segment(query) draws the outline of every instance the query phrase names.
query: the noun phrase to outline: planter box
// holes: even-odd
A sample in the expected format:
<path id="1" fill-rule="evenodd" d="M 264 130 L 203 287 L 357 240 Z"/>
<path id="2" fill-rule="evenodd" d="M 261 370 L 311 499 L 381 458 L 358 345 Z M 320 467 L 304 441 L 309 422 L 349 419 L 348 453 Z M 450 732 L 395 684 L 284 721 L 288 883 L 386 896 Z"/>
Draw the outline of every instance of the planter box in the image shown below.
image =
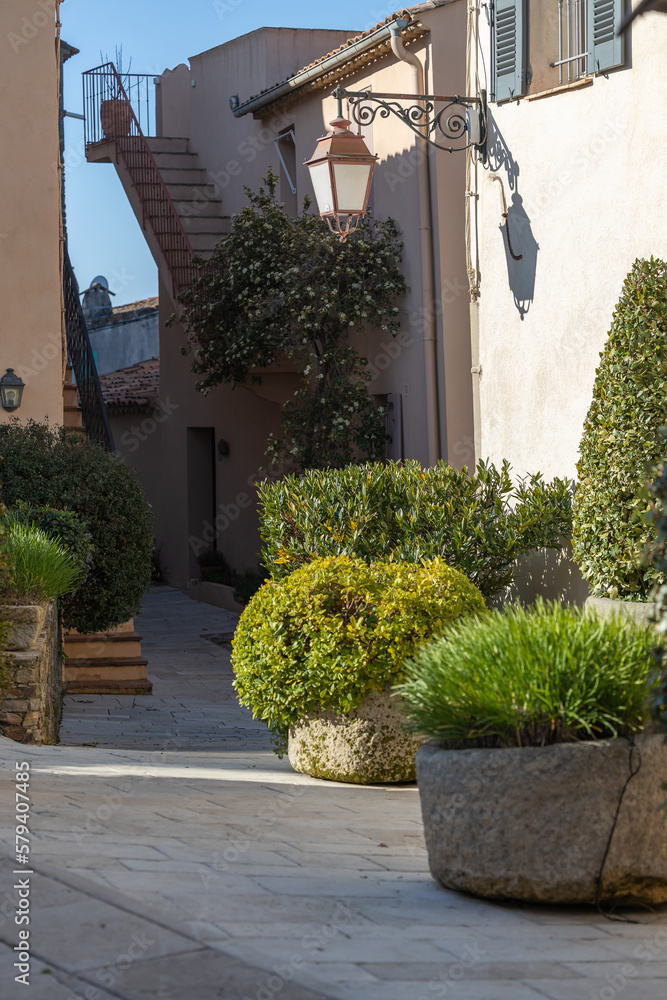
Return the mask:
<path id="1" fill-rule="evenodd" d="M 401 728 L 400 699 L 385 691 L 370 693 L 359 707 L 344 715 L 331 709 L 313 713 L 290 729 L 288 754 L 291 765 L 296 771 L 320 778 L 362 784 L 409 782 L 415 780 L 415 752 L 424 741 L 422 737 L 407 733 Z"/>
<path id="2" fill-rule="evenodd" d="M 52 603 L 46 608 L 44 627 L 36 641 L 30 649 L 12 654 L 14 675 L 10 689 L 4 692 L 4 699 L 0 704 L 0 734 L 19 743 L 34 744 L 57 743 L 62 707 L 62 674 L 59 652 L 58 618 L 56 604 Z"/>
<path id="3" fill-rule="evenodd" d="M 36 642 L 43 628 L 47 615 L 48 605 L 3 605 L 3 615 L 11 627 L 5 648 L 10 651 L 26 651 L 32 648 Z"/>
<path id="4" fill-rule="evenodd" d="M 431 874 L 446 887 L 485 897 L 556 903 L 595 903 L 596 883 L 622 789 L 629 773 L 629 741 L 620 739 L 560 744 L 542 748 L 446 750 L 429 743 L 417 753 L 417 770 Z M 627 788 L 603 873 L 602 898 L 607 901 L 638 900 L 654 904 L 667 902 L 667 810 L 660 808 L 667 796 L 661 785 L 667 777 L 667 743 L 662 735 L 638 736 L 642 764 Z"/>
<path id="5" fill-rule="evenodd" d="M 222 609 L 242 614 L 245 606 L 236 601 L 234 597 L 234 588 L 226 585 L 200 580 L 191 580 L 189 586 L 189 595 L 191 599 L 212 605 Z"/>
<path id="6" fill-rule="evenodd" d="M 593 612 L 602 618 L 609 618 L 616 615 L 621 615 L 641 624 L 651 625 L 655 607 L 654 602 L 631 602 L 601 597 L 591 596 L 585 602 L 586 609 Z"/>

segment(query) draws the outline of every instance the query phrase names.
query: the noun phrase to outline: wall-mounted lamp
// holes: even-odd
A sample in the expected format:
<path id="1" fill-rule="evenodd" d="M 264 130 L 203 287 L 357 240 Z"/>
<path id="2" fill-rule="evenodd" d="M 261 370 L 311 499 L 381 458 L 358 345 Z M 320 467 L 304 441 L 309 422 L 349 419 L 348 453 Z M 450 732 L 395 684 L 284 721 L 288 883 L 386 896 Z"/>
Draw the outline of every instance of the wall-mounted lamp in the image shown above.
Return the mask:
<path id="1" fill-rule="evenodd" d="M 228 457 L 230 453 L 230 447 L 228 442 L 224 439 L 220 439 L 218 442 L 218 460 L 221 461 L 224 457 Z"/>
<path id="2" fill-rule="evenodd" d="M 330 228 L 344 244 L 350 234 L 356 231 L 361 217 L 366 213 L 377 156 L 370 153 L 362 136 L 356 135 L 349 130 L 350 121 L 342 115 L 342 100 L 339 100 L 338 115 L 331 123 L 332 131 L 319 139 L 313 156 L 307 162 L 320 214 L 327 221 Z"/>
<path id="3" fill-rule="evenodd" d="M 0 401 L 4 409 L 11 412 L 17 409 L 21 406 L 22 398 L 25 384 L 20 377 L 15 374 L 13 368 L 8 368 L 5 375 L 0 378 Z"/>
<path id="4" fill-rule="evenodd" d="M 360 126 L 372 124 L 378 115 L 384 119 L 394 115 L 424 141 L 438 149 L 450 152 L 475 148 L 485 162 L 487 133 L 486 118 L 486 92 L 482 91 L 480 97 L 443 96 L 415 94 L 391 94 L 349 91 L 340 87 L 332 94 L 338 101 L 338 116 L 331 124 L 333 131 L 319 139 L 313 156 L 307 161 L 320 214 L 343 242 L 357 229 L 360 218 L 366 214 L 375 164 L 378 157 L 370 153 L 362 136 L 349 131 L 350 120 L 343 116 L 342 101 L 347 98 L 353 122 Z M 419 102 L 405 107 L 404 101 Z"/>

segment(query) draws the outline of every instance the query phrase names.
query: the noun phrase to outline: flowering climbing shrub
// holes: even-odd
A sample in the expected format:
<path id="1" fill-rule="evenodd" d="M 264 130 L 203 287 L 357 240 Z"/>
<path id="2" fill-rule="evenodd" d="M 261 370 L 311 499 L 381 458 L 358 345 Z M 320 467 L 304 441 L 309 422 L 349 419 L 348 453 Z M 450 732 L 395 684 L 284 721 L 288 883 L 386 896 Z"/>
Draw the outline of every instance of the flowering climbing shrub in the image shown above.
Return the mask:
<path id="1" fill-rule="evenodd" d="M 384 410 L 367 392 L 371 377 L 366 360 L 348 342 L 349 333 L 372 327 L 395 335 L 399 327 L 397 298 L 408 289 L 400 270 L 403 246 L 395 222 L 363 220 L 356 234 L 343 246 L 318 215 L 309 212 L 307 199 L 300 215 L 291 218 L 276 198 L 277 176 L 271 171 L 257 194 L 247 189 L 249 204 L 234 217 L 232 233 L 217 245 L 209 262 L 201 262 L 199 277 L 180 298 L 195 373 L 202 376 L 197 387 L 204 394 L 223 382 L 233 386 L 262 379 L 258 371 L 285 357 L 297 359 L 302 375 L 300 388 L 284 407 L 281 433 L 268 441 L 267 457 L 294 469 L 341 467 L 361 457 L 381 458 L 386 440 Z"/>

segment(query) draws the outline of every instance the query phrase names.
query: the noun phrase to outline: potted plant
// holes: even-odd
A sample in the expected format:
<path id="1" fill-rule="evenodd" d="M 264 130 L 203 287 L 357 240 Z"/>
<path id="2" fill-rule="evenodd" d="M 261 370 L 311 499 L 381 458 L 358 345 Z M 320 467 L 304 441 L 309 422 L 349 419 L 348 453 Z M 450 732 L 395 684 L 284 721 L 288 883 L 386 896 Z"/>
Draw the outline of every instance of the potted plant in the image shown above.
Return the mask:
<path id="1" fill-rule="evenodd" d="M 482 622 L 464 621 L 423 650 L 408 667 L 406 681 L 400 688 L 411 729 L 432 740 L 417 753 L 417 770 L 430 868 L 434 877 L 447 887 L 487 897 L 558 903 L 595 903 L 633 899 L 656 903 L 667 902 L 667 841 L 661 784 L 667 769 L 667 746 L 661 734 L 640 733 L 645 726 L 647 681 L 655 639 L 649 631 L 624 618 L 601 619 L 582 610 L 538 603 L 533 609 L 511 608 Z"/>
<path id="2" fill-rule="evenodd" d="M 663 447 L 660 428 L 665 422 L 664 379 L 664 356 L 667 349 L 667 262 L 653 258 L 636 261 L 624 284 L 596 375 L 593 397 L 582 435 L 573 518 L 573 555 L 593 593 L 588 603 L 599 613 L 610 614 L 619 611 L 645 621 L 652 615 L 651 593 L 655 585 L 666 582 L 665 570 L 641 558 L 651 535 L 643 514 L 648 506 L 645 495 L 646 463 L 661 460 Z"/>
<path id="3" fill-rule="evenodd" d="M 107 78 L 106 91 L 107 97 L 100 103 L 100 119 L 103 132 L 107 139 L 130 135 L 132 121 L 132 108 L 129 100 L 130 82 L 129 71 L 131 67 L 131 58 L 127 70 L 123 72 L 123 60 L 122 45 L 115 50 L 115 62 L 116 74 L 111 75 Z M 100 53 L 101 61 L 107 64 L 111 63 L 109 57 Z"/>
<path id="4" fill-rule="evenodd" d="M 29 649 L 35 642 L 45 622 L 49 602 L 76 589 L 85 574 L 81 565 L 76 562 L 63 546 L 34 525 L 10 521 L 7 525 L 6 536 L 6 549 L 10 566 L 10 575 L 0 589 L 3 618 L 11 624 L 11 632 L 6 644 L 7 650 L 16 651 Z"/>
<path id="5" fill-rule="evenodd" d="M 402 678 L 403 660 L 449 624 L 469 615 L 487 614 L 482 594 L 463 575 L 439 559 L 417 564 L 378 562 L 369 564 L 346 555 L 314 560 L 281 581 L 269 581 L 252 597 L 241 617 L 233 643 L 233 662 L 240 701 L 266 722 L 278 737 L 280 754 L 287 750 L 294 769 L 317 777 L 357 783 L 399 782 L 415 780 L 414 754 L 423 737 L 407 733 L 401 725 L 400 700 L 392 693 L 392 686 Z"/>

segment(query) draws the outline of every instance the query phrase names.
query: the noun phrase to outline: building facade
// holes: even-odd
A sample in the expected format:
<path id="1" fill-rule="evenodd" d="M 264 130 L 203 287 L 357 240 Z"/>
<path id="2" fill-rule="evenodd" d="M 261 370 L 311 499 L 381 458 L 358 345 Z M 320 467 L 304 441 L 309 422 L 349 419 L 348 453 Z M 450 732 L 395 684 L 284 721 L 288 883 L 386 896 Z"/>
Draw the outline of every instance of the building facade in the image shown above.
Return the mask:
<path id="1" fill-rule="evenodd" d="M 143 422 L 152 432 L 116 442 L 120 454 L 132 464 L 152 471 L 141 476 L 154 511 L 156 534 L 168 581 L 182 587 L 198 573 L 197 558 L 214 548 L 238 571 L 258 565 L 260 546 L 254 484 L 262 476 L 267 438 L 279 429 L 282 406 L 298 386 L 298 372 L 278 365 L 264 374 L 262 384 L 232 389 L 221 385 L 204 397 L 196 391 L 190 358 L 183 356 L 184 330 L 173 321 L 180 274 L 172 246 L 185 236 L 192 249 L 206 256 L 230 228 L 232 218 L 247 202 L 246 187 L 257 190 L 270 167 L 280 175 L 280 199 L 293 214 L 313 192 L 305 162 L 338 110 L 331 93 L 339 83 L 350 89 L 411 94 L 418 90 L 415 67 L 397 55 L 396 22 L 401 22 L 399 43 L 413 64 L 416 56 L 425 68 L 423 84 L 427 93 L 459 95 L 465 92 L 466 4 L 461 0 L 433 0 L 391 17 L 363 34 L 265 28 L 202 53 L 161 76 L 157 87 L 155 136 L 141 134 L 136 120 L 127 140 L 110 137 L 88 121 L 88 160 L 114 162 L 158 266 L 160 277 L 160 410 Z M 371 198 L 375 217 L 396 219 L 405 243 L 404 272 L 411 292 L 400 303 L 402 330 L 396 339 L 371 332 L 358 342 L 374 373 L 370 393 L 393 406 L 391 458 L 415 458 L 425 463 L 443 458 L 460 467 L 474 460 L 469 314 L 465 251 L 465 154 L 421 153 L 417 136 L 400 122 L 378 120 L 364 132 L 379 159 Z M 164 221 L 153 224 L 131 157 L 143 154 L 154 187 L 177 220 L 170 245 L 160 234 Z M 428 205 L 426 220 L 419 210 Z"/>

